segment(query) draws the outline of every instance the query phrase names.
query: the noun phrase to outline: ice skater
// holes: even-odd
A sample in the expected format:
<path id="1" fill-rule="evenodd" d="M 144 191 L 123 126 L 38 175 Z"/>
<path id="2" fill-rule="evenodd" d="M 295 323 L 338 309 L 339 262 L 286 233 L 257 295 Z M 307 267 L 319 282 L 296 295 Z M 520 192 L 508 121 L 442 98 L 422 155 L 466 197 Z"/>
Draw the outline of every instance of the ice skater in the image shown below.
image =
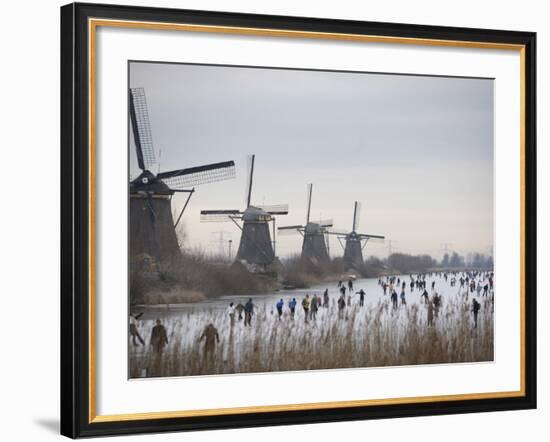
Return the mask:
<path id="1" fill-rule="evenodd" d="M 474 298 L 472 301 L 472 310 L 474 317 L 474 328 L 476 328 L 477 330 L 478 324 L 478 314 L 481 307 L 481 304 Z"/>
<path id="2" fill-rule="evenodd" d="M 251 321 L 253 314 L 254 306 L 252 302 L 252 298 L 250 298 L 247 302 L 244 307 L 245 318 L 244 319 L 244 325 L 247 326 L 251 326 Z"/>
<path id="3" fill-rule="evenodd" d="M 328 289 L 329 288 L 325 289 L 323 296 L 323 306 L 324 308 L 328 308 L 329 306 L 329 298 Z"/>
<path id="4" fill-rule="evenodd" d="M 363 289 L 361 289 L 355 293 L 360 295 L 359 304 L 360 307 L 363 307 L 364 305 L 365 294 L 366 294 Z"/>
<path id="5" fill-rule="evenodd" d="M 232 328 L 234 327 L 235 319 L 235 307 L 233 302 L 231 302 L 228 307 L 227 312 L 227 314 L 230 320 L 230 327 Z"/>
<path id="6" fill-rule="evenodd" d="M 346 307 L 346 304 L 344 294 L 343 296 L 342 294 L 338 300 L 338 318 L 340 319 L 344 319 L 344 311 Z"/>
<path id="7" fill-rule="evenodd" d="M 138 346 L 136 339 L 137 339 L 139 343 L 143 346 L 145 343 L 139 332 L 137 328 L 137 320 L 142 314 L 141 312 L 140 314 L 136 316 L 130 315 L 130 317 L 129 332 L 132 339 L 132 342 L 134 346 Z"/>
<path id="8" fill-rule="evenodd" d="M 305 323 L 307 323 L 309 318 L 310 300 L 309 296 L 307 293 L 306 296 L 302 301 L 302 307 L 304 311 Z"/>
<path id="9" fill-rule="evenodd" d="M 276 303 L 277 314 L 278 312 L 278 317 L 279 321 L 281 321 L 282 313 L 283 315 L 283 310 L 284 302 L 282 298 Z"/>
<path id="10" fill-rule="evenodd" d="M 295 298 L 292 298 L 291 302 L 290 300 L 289 302 L 290 318 L 293 320 L 295 316 L 295 310 L 297 302 Z"/>
<path id="11" fill-rule="evenodd" d="M 393 309 L 397 309 L 398 307 L 398 296 L 396 291 L 394 289 L 391 294 L 391 298 Z"/>

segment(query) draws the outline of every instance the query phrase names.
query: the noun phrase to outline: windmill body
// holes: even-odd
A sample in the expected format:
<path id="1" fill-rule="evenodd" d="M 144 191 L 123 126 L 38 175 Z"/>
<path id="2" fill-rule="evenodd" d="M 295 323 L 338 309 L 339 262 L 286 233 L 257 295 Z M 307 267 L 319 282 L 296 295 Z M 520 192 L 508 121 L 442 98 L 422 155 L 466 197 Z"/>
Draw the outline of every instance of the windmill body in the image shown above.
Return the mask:
<path id="1" fill-rule="evenodd" d="M 359 270 L 364 265 L 363 250 L 369 240 L 383 240 L 385 236 L 361 233 L 357 232 L 359 221 L 359 217 L 360 211 L 359 202 L 354 202 L 353 222 L 351 231 L 345 232 L 340 232 L 330 231 L 326 234 L 336 235 L 340 241 L 344 238 L 345 242 L 343 246 L 344 250 L 343 260 L 347 267 L 348 268 Z"/>
<path id="2" fill-rule="evenodd" d="M 134 257 L 146 255 L 161 261 L 165 261 L 174 257 L 179 253 L 178 243 L 173 223 L 171 205 L 171 199 L 174 193 L 168 186 L 161 181 L 156 181 L 150 172 L 146 171 L 130 183 L 130 206 L 129 211 L 130 221 L 130 256 Z"/>
<path id="3" fill-rule="evenodd" d="M 129 190 L 130 196 L 129 212 L 130 220 L 130 256 L 133 258 L 146 255 L 160 262 L 168 262 L 180 254 L 180 250 L 174 224 L 171 201 L 173 196 L 176 192 L 183 192 L 188 194 L 187 203 L 194 192 L 193 186 L 218 181 L 235 178 L 234 161 L 229 161 L 153 174 L 150 170 L 155 163 L 155 157 L 149 120 L 147 105 L 143 88 L 133 88 L 129 91 L 130 113 L 130 119 L 136 150 L 138 165 L 141 170 L 140 176 L 130 182 Z"/>
<path id="4" fill-rule="evenodd" d="M 364 263 L 362 251 L 362 241 L 356 232 L 352 232 L 346 236 L 345 240 L 345 244 L 343 260 L 348 266 L 353 267 L 361 266 Z"/>
<path id="5" fill-rule="evenodd" d="M 201 210 L 201 218 L 202 222 L 231 221 L 241 230 L 241 237 L 236 257 L 236 261 L 247 264 L 252 271 L 267 271 L 276 259 L 270 228 L 270 223 L 275 223 L 275 215 L 288 215 L 288 207 L 284 205 L 264 207 L 251 204 L 252 187 L 253 181 L 255 156 L 251 155 L 248 173 L 247 195 L 246 202 L 247 206 L 244 211 L 236 210 Z"/>
<path id="6" fill-rule="evenodd" d="M 270 265 L 275 260 L 275 254 L 273 249 L 269 223 L 273 219 L 269 213 L 258 207 L 250 206 L 242 213 L 242 218 L 243 224 L 241 237 L 236 259 L 240 261 L 243 260 L 250 264 L 264 266 Z"/>
<path id="7" fill-rule="evenodd" d="M 310 221 L 310 217 L 313 185 L 308 183 L 307 210 L 305 225 L 284 226 L 279 228 L 279 232 L 297 232 L 302 234 L 303 238 L 301 255 L 301 259 L 310 261 L 315 264 L 327 263 L 330 259 L 327 248 L 325 239 L 325 235 L 327 228 L 332 226 L 332 221 L 328 220 L 324 221 L 314 222 Z"/>
<path id="8" fill-rule="evenodd" d="M 308 222 L 304 229 L 304 235 L 301 255 L 302 259 L 307 259 L 313 262 L 325 263 L 330 260 L 326 245 L 325 236 L 325 227 L 318 223 Z"/>

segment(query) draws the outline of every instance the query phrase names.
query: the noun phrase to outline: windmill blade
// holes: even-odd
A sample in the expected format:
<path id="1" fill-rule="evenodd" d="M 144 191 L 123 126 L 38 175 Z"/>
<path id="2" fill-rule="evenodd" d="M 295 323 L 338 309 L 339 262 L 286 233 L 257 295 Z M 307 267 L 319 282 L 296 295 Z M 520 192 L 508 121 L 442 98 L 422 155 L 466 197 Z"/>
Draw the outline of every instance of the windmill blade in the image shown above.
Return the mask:
<path id="1" fill-rule="evenodd" d="M 248 156 L 247 161 L 247 173 L 246 177 L 245 200 L 246 207 L 251 206 L 251 199 L 253 180 L 254 166 L 255 158 L 255 154 Z"/>
<path id="2" fill-rule="evenodd" d="M 333 220 L 331 219 L 326 219 L 324 220 L 320 220 L 317 222 L 321 227 L 325 228 L 332 227 L 333 225 Z"/>
<path id="3" fill-rule="evenodd" d="M 201 210 L 201 215 L 239 215 L 243 213 L 240 210 L 236 209 L 223 209 L 221 210 Z"/>
<path id="4" fill-rule="evenodd" d="M 351 230 L 355 231 L 359 228 L 360 216 L 361 207 L 361 203 L 357 201 L 355 201 L 354 205 L 353 224 L 353 229 Z"/>
<path id="5" fill-rule="evenodd" d="M 284 215 L 288 214 L 288 204 L 281 204 L 277 205 L 268 205 L 254 206 L 270 214 L 275 215 Z"/>
<path id="6" fill-rule="evenodd" d="M 296 234 L 303 230 L 305 226 L 299 225 L 295 225 L 291 226 L 287 226 L 279 227 L 278 230 L 278 235 L 289 235 Z"/>
<path id="7" fill-rule="evenodd" d="M 301 225 L 292 225 L 290 226 L 284 226 L 278 227 L 278 230 L 280 231 L 289 230 L 293 230 L 302 229 L 305 227 Z"/>
<path id="8" fill-rule="evenodd" d="M 343 231 L 339 230 L 328 230 L 323 233 L 327 234 L 341 236 L 345 236 L 349 234 L 350 232 Z"/>
<path id="9" fill-rule="evenodd" d="M 362 234 L 358 234 L 358 235 L 361 239 L 378 240 L 384 240 L 385 238 L 384 236 L 380 235 Z"/>
<path id="10" fill-rule="evenodd" d="M 135 142 L 137 158 L 140 169 L 145 170 L 149 170 L 155 162 L 155 156 L 146 99 L 144 88 L 130 88 L 129 92 L 130 116 Z"/>
<path id="11" fill-rule="evenodd" d="M 312 188 L 313 184 L 311 183 L 307 185 L 307 207 L 306 224 L 310 222 L 311 201 L 312 199 Z"/>
<path id="12" fill-rule="evenodd" d="M 242 213 L 236 209 L 231 209 L 227 210 L 202 210 L 200 213 L 200 222 L 229 222 L 236 218 L 240 217 Z"/>
<path id="13" fill-rule="evenodd" d="M 219 181 L 231 179 L 235 177 L 235 166 L 234 161 L 223 162 L 215 163 L 194 167 L 159 173 L 157 177 L 172 189 L 176 190 Z"/>

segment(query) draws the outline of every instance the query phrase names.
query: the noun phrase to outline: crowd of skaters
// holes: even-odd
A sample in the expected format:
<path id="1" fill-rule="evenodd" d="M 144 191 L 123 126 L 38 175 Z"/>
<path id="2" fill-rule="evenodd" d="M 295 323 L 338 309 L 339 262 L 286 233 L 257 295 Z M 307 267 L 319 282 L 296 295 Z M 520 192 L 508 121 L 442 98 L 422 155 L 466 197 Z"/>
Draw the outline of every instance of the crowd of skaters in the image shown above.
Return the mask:
<path id="1" fill-rule="evenodd" d="M 442 296 L 437 292 L 435 279 L 429 286 L 432 293 L 428 292 L 427 278 L 440 277 L 452 287 L 456 287 L 458 282 L 460 288 L 459 293 L 467 304 L 472 295 L 471 310 L 473 317 L 473 327 L 478 328 L 478 317 L 481 306 L 480 300 L 484 298 L 493 308 L 494 302 L 494 272 L 472 271 L 453 271 L 410 274 L 408 282 L 403 276 L 386 276 L 378 279 L 378 285 L 383 292 L 383 296 L 389 296 L 393 310 L 407 305 L 407 289 L 411 296 L 414 292 L 420 292 L 420 303 L 427 308 L 427 327 L 433 327 L 442 303 Z M 328 309 L 330 305 L 329 291 L 327 287 L 321 296 L 317 294 L 307 294 L 299 302 L 294 296 L 285 303 L 282 298 L 276 302 L 275 307 L 279 322 L 287 309 L 289 319 L 294 321 L 298 304 L 303 310 L 305 323 L 316 321 L 319 309 Z M 358 307 L 363 308 L 365 300 L 366 293 L 362 288 L 354 293 L 354 281 L 351 277 L 347 282 L 339 281 L 337 285 L 339 295 L 336 301 L 338 312 L 338 319 L 346 319 L 345 310 L 352 305 L 352 296 L 359 295 Z M 247 302 L 236 304 L 231 301 L 226 311 L 232 329 L 237 322 L 244 321 L 244 327 L 251 327 L 255 308 L 251 297 Z M 203 356 L 206 361 L 213 359 L 215 345 L 220 342 L 218 329 L 210 322 L 204 329 L 199 338 L 199 343 L 204 341 L 204 349 Z M 150 345 L 155 353 L 160 354 L 168 343 L 167 330 L 158 318 L 151 332 Z M 145 341 L 139 333 L 136 324 L 142 313 L 130 318 L 130 336 L 134 346 L 145 345 Z"/>

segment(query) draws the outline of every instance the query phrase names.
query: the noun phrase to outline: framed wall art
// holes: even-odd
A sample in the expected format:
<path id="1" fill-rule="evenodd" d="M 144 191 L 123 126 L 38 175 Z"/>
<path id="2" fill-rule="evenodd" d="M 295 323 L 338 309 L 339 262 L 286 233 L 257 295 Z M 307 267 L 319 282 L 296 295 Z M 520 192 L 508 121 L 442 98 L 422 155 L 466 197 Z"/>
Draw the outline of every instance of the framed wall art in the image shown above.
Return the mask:
<path id="1" fill-rule="evenodd" d="M 74 437 L 274 425 L 535 408 L 536 404 L 536 250 L 535 33 L 89 4 L 71 4 L 61 8 L 61 193 L 62 201 L 61 270 L 61 434 Z"/>

